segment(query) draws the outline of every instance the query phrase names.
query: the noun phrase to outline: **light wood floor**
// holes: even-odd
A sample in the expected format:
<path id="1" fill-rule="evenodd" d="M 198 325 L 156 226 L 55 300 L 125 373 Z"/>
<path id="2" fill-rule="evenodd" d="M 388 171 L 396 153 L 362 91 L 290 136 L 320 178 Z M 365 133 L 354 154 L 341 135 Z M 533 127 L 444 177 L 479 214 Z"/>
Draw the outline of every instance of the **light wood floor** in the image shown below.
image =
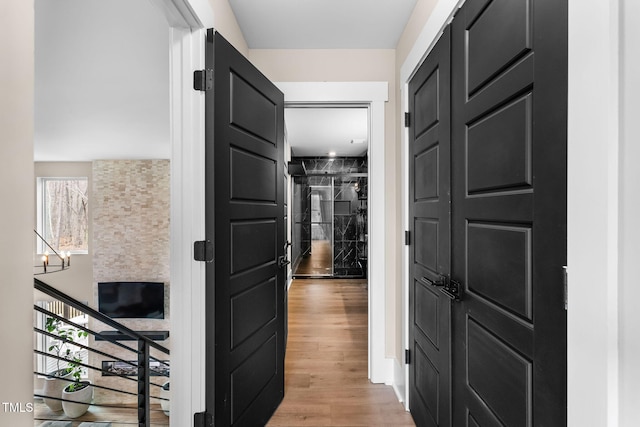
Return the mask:
<path id="1" fill-rule="evenodd" d="M 128 427 L 137 426 L 137 408 L 133 407 L 129 408 L 114 408 L 91 406 L 87 413 L 71 421 L 75 427 L 85 421 L 106 422 L 112 422 L 112 427 Z M 47 420 L 68 420 L 63 412 L 53 412 L 41 401 L 34 402 L 34 426 L 39 426 Z M 169 418 L 161 410 L 160 405 L 152 404 L 150 414 L 151 426 L 169 426 Z"/>
<path id="2" fill-rule="evenodd" d="M 333 256 L 331 244 L 330 240 L 312 240 L 311 253 L 308 257 L 303 257 L 296 270 L 295 274 L 300 275 L 309 275 L 313 276 L 322 275 L 331 275 L 332 273 Z"/>
<path id="3" fill-rule="evenodd" d="M 390 386 L 370 383 L 367 377 L 367 289 L 366 280 L 350 279 L 319 280 L 299 279 L 293 282 L 289 294 L 289 330 L 285 372 L 285 398 L 268 424 L 269 427 L 285 426 L 414 426 L 411 416 L 404 409 Z"/>

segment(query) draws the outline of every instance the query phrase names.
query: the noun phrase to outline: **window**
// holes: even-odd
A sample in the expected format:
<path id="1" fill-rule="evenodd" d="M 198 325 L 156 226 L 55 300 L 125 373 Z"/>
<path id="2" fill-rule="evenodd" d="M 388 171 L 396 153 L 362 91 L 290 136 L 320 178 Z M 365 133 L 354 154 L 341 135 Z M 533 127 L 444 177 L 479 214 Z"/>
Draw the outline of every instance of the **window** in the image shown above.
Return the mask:
<path id="1" fill-rule="evenodd" d="M 38 178 L 38 231 L 56 252 L 88 253 L 88 181 L 87 177 L 61 178 L 44 178 Z M 50 249 L 42 243 L 39 247 L 40 254 Z"/>
<path id="2" fill-rule="evenodd" d="M 70 343 L 65 344 L 61 341 L 42 333 L 36 333 L 36 348 L 41 352 L 68 358 L 79 358 L 82 364 L 88 364 L 88 350 Z M 87 327 L 88 321 L 88 316 L 80 311 L 59 301 L 37 301 L 36 305 L 81 326 Z M 38 373 L 48 374 L 59 369 L 68 367 L 68 362 L 49 357 L 39 353 L 36 359 L 36 368 Z M 61 321 L 59 325 L 60 330 L 74 331 L 74 342 L 86 346 L 88 345 L 88 337 L 84 336 L 78 337 L 77 334 L 78 329 Z M 36 311 L 36 328 L 39 330 L 46 330 L 46 326 L 48 316 L 43 313 Z M 57 354 L 55 350 L 50 348 L 56 345 L 64 350 Z M 82 368 L 82 377 L 86 378 L 88 374 L 86 368 Z M 65 356 L 66 349 L 70 350 L 69 356 Z"/>

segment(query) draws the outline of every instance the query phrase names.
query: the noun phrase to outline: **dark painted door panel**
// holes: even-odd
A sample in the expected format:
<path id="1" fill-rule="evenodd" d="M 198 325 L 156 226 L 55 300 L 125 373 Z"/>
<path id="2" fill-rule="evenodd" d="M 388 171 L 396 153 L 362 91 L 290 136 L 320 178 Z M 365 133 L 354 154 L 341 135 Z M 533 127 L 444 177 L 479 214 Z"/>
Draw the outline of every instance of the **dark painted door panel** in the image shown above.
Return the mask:
<path id="1" fill-rule="evenodd" d="M 450 72 L 450 37 L 447 29 L 409 84 L 410 143 L 410 213 L 412 242 L 410 246 L 409 332 L 410 350 L 413 359 L 409 366 L 410 402 L 412 415 L 418 426 L 434 426 L 449 425 L 451 408 L 450 395 L 450 301 L 441 293 L 437 283 L 442 276 L 448 276 L 450 272 Z"/>
<path id="2" fill-rule="evenodd" d="M 552 0 L 467 0 L 410 82 L 408 95 L 411 120 L 409 129 L 410 223 L 409 344 L 412 357 L 409 369 L 410 407 L 417 426 L 566 426 L 566 315 L 564 304 L 562 267 L 566 262 L 566 180 L 567 2 Z M 443 285 L 459 283 L 462 299 L 454 302 L 442 297 Z"/>
<path id="3" fill-rule="evenodd" d="M 214 69 L 214 89 L 206 93 L 206 220 L 207 238 L 215 244 L 214 263 L 207 265 L 207 367 L 207 410 L 214 414 L 216 426 L 264 426 L 282 400 L 284 392 L 284 358 L 286 317 L 285 304 L 286 297 L 285 270 L 278 262 L 285 252 L 283 149 L 283 117 L 284 105 L 283 94 L 221 36 L 210 29 L 208 33 L 206 58 L 207 68 Z"/>
<path id="4" fill-rule="evenodd" d="M 553 0 L 468 0 L 452 22 L 452 278 L 460 282 L 464 290 L 464 300 L 453 305 L 453 425 L 506 426 L 560 426 L 566 424 L 566 315 L 563 302 L 562 268 L 566 259 L 566 4 Z"/>

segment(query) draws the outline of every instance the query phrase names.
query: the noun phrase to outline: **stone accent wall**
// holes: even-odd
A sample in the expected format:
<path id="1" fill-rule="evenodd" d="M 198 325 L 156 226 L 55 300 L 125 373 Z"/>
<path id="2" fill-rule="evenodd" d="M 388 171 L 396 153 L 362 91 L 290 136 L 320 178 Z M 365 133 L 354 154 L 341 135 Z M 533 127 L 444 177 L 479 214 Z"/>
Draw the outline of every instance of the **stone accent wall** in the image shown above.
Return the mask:
<path id="1" fill-rule="evenodd" d="M 111 281 L 152 281 L 165 283 L 165 319 L 116 319 L 121 323 L 134 330 L 169 330 L 169 288 L 170 272 L 169 268 L 170 236 L 169 226 L 170 214 L 170 165 L 168 160 L 101 160 L 93 163 L 93 284 L 94 303 L 97 308 L 97 283 Z M 99 372 L 92 372 L 89 377 L 94 383 L 121 390 L 136 392 L 136 383 L 122 378 L 102 376 Z M 129 396 L 103 390 L 95 389 L 95 403 L 136 403 L 136 396 Z M 126 360 L 135 360 L 137 356 L 133 353 L 106 342 L 95 342 L 92 338 L 89 345 Z M 91 353 L 90 365 L 100 367 L 103 360 L 110 359 Z M 98 331 L 112 329 L 95 321 L 91 328 Z M 166 379 L 162 377 L 152 377 L 152 382 L 162 384 Z M 136 341 L 122 341 L 126 345 L 137 349 Z M 158 342 L 165 347 L 170 347 L 170 340 Z M 159 389 L 152 387 L 152 394 L 159 395 Z M 163 360 L 169 357 L 151 352 Z"/>

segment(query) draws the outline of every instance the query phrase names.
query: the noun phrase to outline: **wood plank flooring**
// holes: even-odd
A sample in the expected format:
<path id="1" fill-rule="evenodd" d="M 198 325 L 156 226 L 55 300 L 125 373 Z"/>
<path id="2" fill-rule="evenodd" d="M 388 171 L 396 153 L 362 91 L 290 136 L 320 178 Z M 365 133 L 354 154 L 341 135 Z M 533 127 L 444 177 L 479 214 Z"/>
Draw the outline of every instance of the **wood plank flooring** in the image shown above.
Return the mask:
<path id="1" fill-rule="evenodd" d="M 302 258 L 296 270 L 295 274 L 300 275 L 309 275 L 313 276 L 324 275 L 332 275 L 333 253 L 331 243 L 329 240 L 313 240 L 311 244 L 311 252 L 309 256 Z"/>
<path id="2" fill-rule="evenodd" d="M 366 280 L 352 279 L 296 279 L 289 290 L 289 330 L 285 371 L 285 398 L 267 426 L 414 426 L 411 416 L 404 409 L 390 386 L 370 383 L 368 379 L 367 354 L 367 289 Z"/>

